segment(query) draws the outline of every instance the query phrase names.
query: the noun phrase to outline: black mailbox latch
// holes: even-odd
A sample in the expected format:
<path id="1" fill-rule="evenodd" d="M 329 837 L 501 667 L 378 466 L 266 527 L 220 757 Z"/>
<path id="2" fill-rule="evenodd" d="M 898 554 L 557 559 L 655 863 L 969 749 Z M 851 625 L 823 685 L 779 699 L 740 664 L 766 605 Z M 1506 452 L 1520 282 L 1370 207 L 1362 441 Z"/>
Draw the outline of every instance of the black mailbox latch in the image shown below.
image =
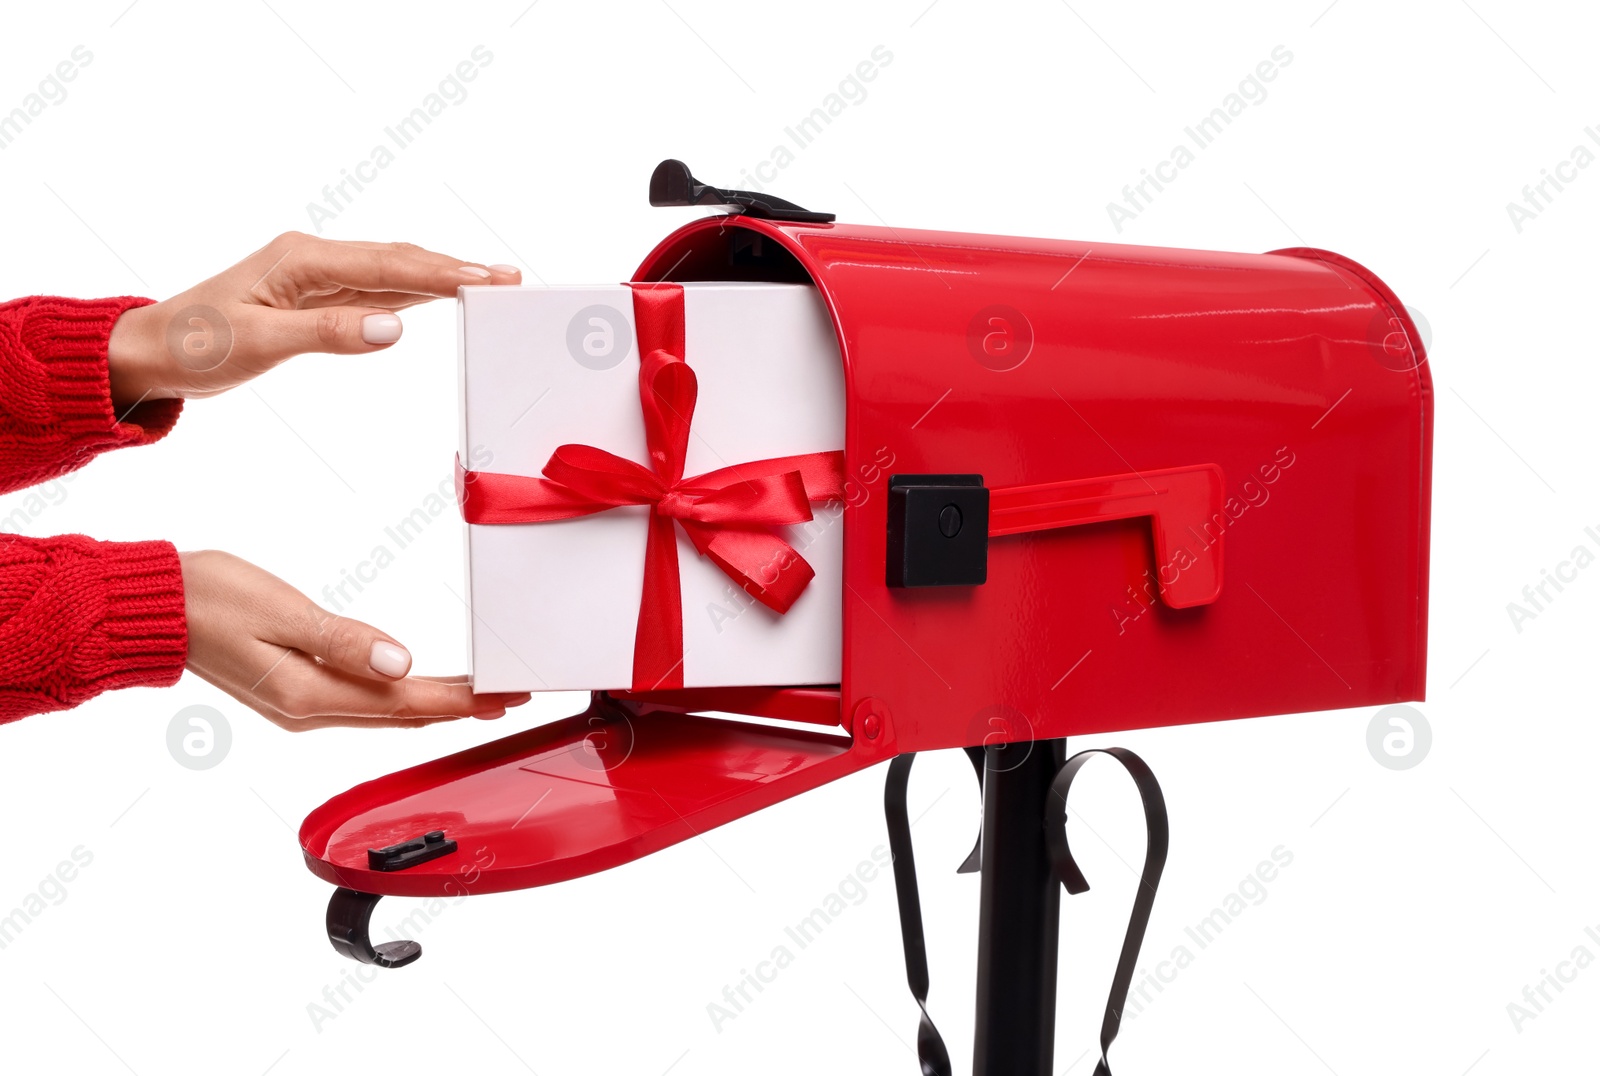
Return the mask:
<path id="1" fill-rule="evenodd" d="M 982 475 L 966 474 L 890 475 L 887 532 L 887 586 L 894 587 L 972 586 L 986 582 L 989 517 L 989 491 L 983 484 Z"/>

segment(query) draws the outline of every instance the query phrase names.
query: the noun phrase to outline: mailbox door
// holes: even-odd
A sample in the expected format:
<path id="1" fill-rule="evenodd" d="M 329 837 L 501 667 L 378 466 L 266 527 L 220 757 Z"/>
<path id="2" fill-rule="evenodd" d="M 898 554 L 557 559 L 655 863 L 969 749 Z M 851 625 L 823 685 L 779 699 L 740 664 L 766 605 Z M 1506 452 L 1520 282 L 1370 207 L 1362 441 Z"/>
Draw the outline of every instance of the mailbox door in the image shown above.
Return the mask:
<path id="1" fill-rule="evenodd" d="M 855 226 L 792 224 L 735 216 L 700 219 L 665 239 L 641 266 L 636 279 L 812 279 L 823 293 L 838 330 L 847 384 L 843 714 L 873 713 L 893 727 L 900 751 L 1417 700 L 1424 692 L 1432 389 L 1419 338 L 1403 306 L 1376 277 L 1344 257 L 1308 249 L 1245 255 Z M 892 475 L 977 475 L 998 500 L 1002 491 L 1051 483 L 1145 483 L 1167 471 L 1220 474 L 1216 516 L 1184 516 L 1162 536 L 1145 515 L 988 538 L 985 581 L 970 586 L 890 587 L 885 576 Z M 1162 590 L 1170 583 L 1203 593 L 1185 573 L 1201 562 L 1220 569 L 1214 596 L 1185 608 Z M 1185 565 L 1171 563 L 1175 545 L 1188 549 Z"/>

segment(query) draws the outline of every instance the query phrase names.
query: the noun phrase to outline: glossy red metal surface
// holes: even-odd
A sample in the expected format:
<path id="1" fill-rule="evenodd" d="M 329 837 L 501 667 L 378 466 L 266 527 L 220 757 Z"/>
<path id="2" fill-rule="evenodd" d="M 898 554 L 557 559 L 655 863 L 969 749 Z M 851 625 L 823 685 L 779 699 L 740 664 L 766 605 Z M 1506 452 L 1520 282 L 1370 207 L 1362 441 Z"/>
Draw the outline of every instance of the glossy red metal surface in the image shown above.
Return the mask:
<path id="1" fill-rule="evenodd" d="M 851 752 L 845 736 L 760 726 L 662 711 L 634 718 L 599 699 L 588 712 L 359 785 L 320 806 L 303 822 L 300 837 L 307 866 L 323 880 L 363 892 L 411 896 L 458 896 L 533 887 L 594 873 L 638 858 L 845 775 L 872 762 Z M 458 842 L 458 852 L 397 872 L 368 870 L 366 853 L 437 829 Z"/>
<path id="2" fill-rule="evenodd" d="M 739 216 L 697 220 L 667 238 L 643 261 L 637 279 L 810 278 L 821 290 L 837 326 L 847 378 L 847 463 L 854 483 L 845 517 L 844 710 L 869 696 L 881 701 L 905 751 L 981 742 L 1000 710 L 1009 736 L 1046 738 L 1126 728 L 1418 700 L 1424 694 L 1432 388 L 1418 337 L 1403 307 L 1375 277 L 1347 259 L 1317 250 L 1230 254 L 870 227 L 776 223 Z M 889 473 L 980 473 L 992 489 L 1203 465 L 1219 467 L 1224 481 L 1228 581 L 1215 601 L 1193 609 L 1172 609 L 1159 599 L 1161 571 L 1147 525 L 1133 519 L 991 541 L 988 582 L 981 587 L 891 591 L 883 575 Z M 1194 532 L 1186 539 L 1197 560 L 1210 543 Z"/>
<path id="3" fill-rule="evenodd" d="M 325 880 L 373 894 L 447 895 L 543 885 L 624 863 L 902 752 L 1421 699 L 1425 685 L 1432 388 L 1416 329 L 1392 292 L 1359 265 L 1321 250 L 1228 254 L 715 216 L 682 227 L 647 256 L 635 279 L 814 281 L 836 322 L 847 379 L 844 648 L 839 688 L 729 689 L 599 698 L 588 713 L 366 783 L 329 801 L 306 819 L 300 835 L 308 867 Z M 972 588 L 891 589 L 885 584 L 886 490 L 891 473 L 979 473 L 993 492 L 987 583 Z M 395 874 L 366 869 L 365 851 L 442 828 L 460 843 L 460 852 Z M 845 736 L 688 715 L 688 709 L 739 712 L 844 727 Z"/>

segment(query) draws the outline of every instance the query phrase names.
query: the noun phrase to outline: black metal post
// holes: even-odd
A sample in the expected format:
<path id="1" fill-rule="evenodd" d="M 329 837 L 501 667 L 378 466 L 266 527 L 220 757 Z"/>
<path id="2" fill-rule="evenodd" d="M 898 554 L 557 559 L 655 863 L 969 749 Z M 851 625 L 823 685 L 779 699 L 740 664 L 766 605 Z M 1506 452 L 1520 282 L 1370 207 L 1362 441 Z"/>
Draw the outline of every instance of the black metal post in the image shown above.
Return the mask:
<path id="1" fill-rule="evenodd" d="M 1045 807 L 1060 760 L 1055 740 L 991 745 L 986 748 L 983 804 L 981 894 L 973 1076 L 1050 1076 L 1053 1062 L 1061 886 L 1053 875 L 1044 834 Z"/>

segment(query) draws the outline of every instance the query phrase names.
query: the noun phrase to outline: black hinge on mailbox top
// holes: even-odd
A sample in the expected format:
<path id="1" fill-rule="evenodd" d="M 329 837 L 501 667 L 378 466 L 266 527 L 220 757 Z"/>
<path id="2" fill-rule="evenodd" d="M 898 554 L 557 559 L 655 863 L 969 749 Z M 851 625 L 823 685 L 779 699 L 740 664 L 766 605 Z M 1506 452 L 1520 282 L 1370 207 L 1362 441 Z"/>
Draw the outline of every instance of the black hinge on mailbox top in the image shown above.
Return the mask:
<path id="1" fill-rule="evenodd" d="M 989 492 L 979 474 L 925 474 L 889 476 L 887 563 L 886 583 L 891 587 L 975 586 L 986 582 L 989 517 Z"/>

